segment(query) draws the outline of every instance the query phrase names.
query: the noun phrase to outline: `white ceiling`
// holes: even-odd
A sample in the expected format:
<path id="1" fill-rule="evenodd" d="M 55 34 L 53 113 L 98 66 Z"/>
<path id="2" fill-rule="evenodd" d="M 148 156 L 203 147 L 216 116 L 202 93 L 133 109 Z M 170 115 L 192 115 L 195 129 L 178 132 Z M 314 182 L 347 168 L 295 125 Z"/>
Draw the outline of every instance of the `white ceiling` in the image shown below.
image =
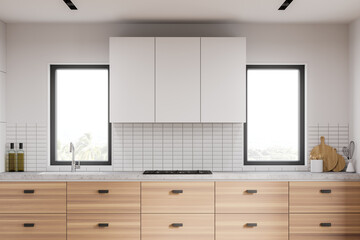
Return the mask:
<path id="1" fill-rule="evenodd" d="M 277 10 L 285 0 L 72 0 L 78 8 L 78 11 L 70 11 L 62 0 L 0 0 L 0 20 L 8 23 L 21 22 L 133 22 L 160 22 L 198 23 L 207 22 L 242 22 L 303 23 L 348 23 L 360 17 L 360 0 L 294 0 L 286 11 L 279 11 Z"/>

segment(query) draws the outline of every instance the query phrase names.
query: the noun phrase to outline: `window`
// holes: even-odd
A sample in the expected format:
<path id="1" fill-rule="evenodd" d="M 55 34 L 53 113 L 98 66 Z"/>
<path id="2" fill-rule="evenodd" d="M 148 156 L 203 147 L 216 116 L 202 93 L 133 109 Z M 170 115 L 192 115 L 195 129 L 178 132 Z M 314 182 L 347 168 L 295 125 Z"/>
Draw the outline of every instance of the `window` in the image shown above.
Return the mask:
<path id="1" fill-rule="evenodd" d="M 75 161 L 80 160 L 82 165 L 111 165 L 111 126 L 109 122 L 109 65 L 50 65 L 50 75 L 51 123 L 51 165 L 71 165 L 70 141 L 75 145 Z"/>
<path id="2" fill-rule="evenodd" d="M 304 65 L 249 65 L 247 68 L 247 122 L 244 127 L 244 136 L 245 140 L 244 153 L 244 165 L 304 165 L 304 76 Z"/>

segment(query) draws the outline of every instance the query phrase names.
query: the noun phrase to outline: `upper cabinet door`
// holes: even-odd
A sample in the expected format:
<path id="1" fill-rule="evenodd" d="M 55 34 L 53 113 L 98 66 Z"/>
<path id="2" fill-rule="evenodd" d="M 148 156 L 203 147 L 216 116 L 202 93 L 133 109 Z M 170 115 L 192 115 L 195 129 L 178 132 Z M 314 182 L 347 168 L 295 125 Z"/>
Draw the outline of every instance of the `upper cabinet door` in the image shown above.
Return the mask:
<path id="1" fill-rule="evenodd" d="M 6 29 L 5 24 L 0 21 L 0 71 L 2 72 L 6 72 Z"/>
<path id="2" fill-rule="evenodd" d="M 156 38 L 156 122 L 200 122 L 200 38 L 183 38 Z"/>
<path id="3" fill-rule="evenodd" d="M 5 111 L 6 113 L 6 103 L 5 105 L 6 99 L 6 78 L 5 80 L 6 74 L 2 72 L 0 72 L 0 123 L 2 122 L 6 122 L 6 116 Z"/>
<path id="4" fill-rule="evenodd" d="M 151 37 L 147 38 L 141 37 L 124 37 L 119 38 L 110 38 L 110 122 L 155 122 L 154 111 L 154 104 L 155 100 L 154 91 L 155 78 L 154 74 L 155 62 L 154 58 L 155 56 L 155 39 Z"/>
<path id="5" fill-rule="evenodd" d="M 246 39 L 234 37 L 214 38 L 201 38 L 201 122 L 246 122 Z"/>

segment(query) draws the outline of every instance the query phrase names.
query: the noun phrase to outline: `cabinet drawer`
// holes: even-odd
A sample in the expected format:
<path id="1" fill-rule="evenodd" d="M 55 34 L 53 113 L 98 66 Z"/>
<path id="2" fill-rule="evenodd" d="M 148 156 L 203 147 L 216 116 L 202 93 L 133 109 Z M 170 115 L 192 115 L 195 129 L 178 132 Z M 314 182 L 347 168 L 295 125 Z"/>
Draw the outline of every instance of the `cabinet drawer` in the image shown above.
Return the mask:
<path id="1" fill-rule="evenodd" d="M 115 240 L 119 239 L 134 240 L 140 240 L 140 214 L 68 214 L 67 221 L 68 240 Z"/>
<path id="2" fill-rule="evenodd" d="M 263 239 L 262 240 L 288 240 L 288 214 L 216 214 L 216 240 L 238 240 L 240 239 L 253 240 Z"/>
<path id="3" fill-rule="evenodd" d="M 18 182 L 16 183 L 0 183 L 0 213 L 66 213 L 66 183 L 44 183 L 22 182 Z"/>
<path id="4" fill-rule="evenodd" d="M 360 212 L 360 182 L 290 182 L 290 212 L 293 213 L 356 213 Z"/>
<path id="5" fill-rule="evenodd" d="M 69 182 L 67 188 L 67 207 L 68 213 L 140 213 L 140 182 Z"/>
<path id="6" fill-rule="evenodd" d="M 142 225 L 142 240 L 182 240 L 186 239 L 207 240 L 214 240 L 214 214 L 142 214 L 141 227 Z"/>
<path id="7" fill-rule="evenodd" d="M 293 240 L 316 239 L 317 240 L 356 240 L 360 239 L 360 214 L 290 214 L 290 239 Z"/>
<path id="8" fill-rule="evenodd" d="M 0 239 L 9 240 L 66 240 L 66 215 L 64 214 L 0 214 Z"/>
<path id="9" fill-rule="evenodd" d="M 216 212 L 219 213 L 288 213 L 288 182 L 216 182 Z"/>
<path id="10" fill-rule="evenodd" d="M 146 182 L 142 184 L 142 213 L 214 213 L 214 182 Z"/>

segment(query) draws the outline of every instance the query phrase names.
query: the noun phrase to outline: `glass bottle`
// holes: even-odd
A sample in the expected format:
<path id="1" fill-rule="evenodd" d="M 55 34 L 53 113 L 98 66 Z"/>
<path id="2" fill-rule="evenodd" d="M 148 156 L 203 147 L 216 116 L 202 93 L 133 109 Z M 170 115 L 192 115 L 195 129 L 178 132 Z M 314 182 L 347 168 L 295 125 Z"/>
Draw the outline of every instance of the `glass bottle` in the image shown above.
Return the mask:
<path id="1" fill-rule="evenodd" d="M 19 143 L 19 148 L 17 152 L 17 171 L 20 172 L 24 172 L 24 158 L 25 160 L 24 156 L 23 143 Z"/>
<path id="2" fill-rule="evenodd" d="M 16 154 L 14 148 L 14 143 L 10 143 L 10 150 L 8 152 L 8 158 L 9 168 L 9 172 L 15 172 L 16 170 Z"/>

